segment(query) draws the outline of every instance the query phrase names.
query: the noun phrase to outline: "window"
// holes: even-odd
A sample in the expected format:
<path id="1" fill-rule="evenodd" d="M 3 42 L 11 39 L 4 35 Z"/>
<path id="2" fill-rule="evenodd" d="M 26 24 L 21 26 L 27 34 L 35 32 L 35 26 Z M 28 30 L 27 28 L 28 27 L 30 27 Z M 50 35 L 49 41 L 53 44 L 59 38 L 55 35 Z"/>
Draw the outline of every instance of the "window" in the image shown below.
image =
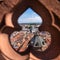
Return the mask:
<path id="1" fill-rule="evenodd" d="M 40 15 L 37 14 L 33 9 L 29 8 L 20 16 L 19 17 L 17 21 L 20 26 L 22 26 L 22 34 L 21 31 L 15 31 L 11 34 L 10 38 L 12 47 L 16 50 L 18 51 L 20 48 L 21 44 L 24 44 L 22 43 L 23 41 L 21 40 L 25 40 L 22 38 L 27 37 L 28 32 L 29 33 L 33 33 L 34 35 L 30 42 L 27 46 L 30 45 L 34 48 L 35 51 L 36 49 L 35 48 L 37 47 L 37 51 L 45 51 L 49 46 L 51 42 L 51 34 L 50 33 L 46 31 L 41 31 L 41 33 L 38 29 L 39 25 L 40 27 L 41 25 L 43 22 L 43 21 Z M 24 36 L 23 37 L 23 35 L 24 35 Z"/>

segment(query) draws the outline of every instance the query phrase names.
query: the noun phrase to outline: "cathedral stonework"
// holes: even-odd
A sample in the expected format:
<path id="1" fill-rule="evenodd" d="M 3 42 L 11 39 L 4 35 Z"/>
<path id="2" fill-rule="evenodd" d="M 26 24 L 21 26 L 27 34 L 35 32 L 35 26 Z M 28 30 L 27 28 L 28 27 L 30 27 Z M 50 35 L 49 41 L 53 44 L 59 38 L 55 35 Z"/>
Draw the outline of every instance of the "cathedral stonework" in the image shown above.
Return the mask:
<path id="1" fill-rule="evenodd" d="M 58 0 L 53 0 L 55 1 L 51 0 L 0 0 L 0 60 L 42 60 L 40 59 L 45 60 L 60 60 L 60 1 Z"/>

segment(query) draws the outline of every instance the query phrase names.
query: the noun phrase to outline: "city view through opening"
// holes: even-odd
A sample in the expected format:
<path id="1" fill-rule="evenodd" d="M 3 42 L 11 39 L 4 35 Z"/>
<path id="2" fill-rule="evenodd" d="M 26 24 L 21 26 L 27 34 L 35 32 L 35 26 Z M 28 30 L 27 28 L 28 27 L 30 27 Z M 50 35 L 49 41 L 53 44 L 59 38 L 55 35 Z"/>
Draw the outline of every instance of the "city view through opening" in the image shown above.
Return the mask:
<path id="1" fill-rule="evenodd" d="M 27 36 L 27 34 L 31 33 L 34 34 L 33 38 L 31 40 L 30 43 L 26 46 L 31 45 L 35 51 L 36 50 L 36 51 L 45 51 L 49 46 L 51 42 L 51 34 L 48 31 L 42 31 L 41 32 L 38 30 L 39 26 L 41 26 L 43 22 L 43 20 L 42 19 L 41 16 L 38 15 L 36 12 L 31 9 L 31 8 L 28 8 L 21 16 L 20 15 L 17 21 L 19 25 L 22 27 L 22 30 L 21 31 L 15 31 L 11 35 L 10 37 L 11 44 L 12 46 L 16 51 L 19 50 L 20 51 L 19 47 L 22 45 L 23 42 L 23 39 Z M 24 34 L 24 36 L 21 36 L 22 35 Z M 22 31 L 23 33 L 21 33 Z M 21 36 L 21 37 L 20 36 Z M 36 48 L 37 48 L 37 49 Z"/>

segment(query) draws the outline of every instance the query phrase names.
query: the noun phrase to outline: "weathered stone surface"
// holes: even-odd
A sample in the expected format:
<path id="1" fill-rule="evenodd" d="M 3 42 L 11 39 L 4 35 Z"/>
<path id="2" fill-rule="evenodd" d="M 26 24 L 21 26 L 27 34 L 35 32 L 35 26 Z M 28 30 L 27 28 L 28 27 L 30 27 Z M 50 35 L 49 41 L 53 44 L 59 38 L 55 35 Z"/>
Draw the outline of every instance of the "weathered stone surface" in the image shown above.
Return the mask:
<path id="1" fill-rule="evenodd" d="M 19 1 L 20 0 L 2 0 L 4 1 L 0 3 L 0 22 L 1 22 L 3 17 L 5 13 L 9 12 Z"/>
<path id="2" fill-rule="evenodd" d="M 60 18 L 60 2 L 57 0 L 39 0 L 40 2 L 44 4 L 47 8 L 53 12 Z"/>

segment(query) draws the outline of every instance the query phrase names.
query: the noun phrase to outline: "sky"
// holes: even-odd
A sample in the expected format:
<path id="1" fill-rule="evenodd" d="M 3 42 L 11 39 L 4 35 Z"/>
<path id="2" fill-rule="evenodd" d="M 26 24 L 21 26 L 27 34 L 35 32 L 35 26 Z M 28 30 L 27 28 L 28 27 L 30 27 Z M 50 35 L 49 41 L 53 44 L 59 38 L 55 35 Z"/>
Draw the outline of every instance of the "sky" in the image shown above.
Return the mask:
<path id="1" fill-rule="evenodd" d="M 30 8 L 28 8 L 23 14 L 19 16 L 18 21 L 19 25 L 21 23 L 42 23 L 42 19 L 41 16 L 40 16 L 35 12 L 33 12 L 35 11 Z"/>

